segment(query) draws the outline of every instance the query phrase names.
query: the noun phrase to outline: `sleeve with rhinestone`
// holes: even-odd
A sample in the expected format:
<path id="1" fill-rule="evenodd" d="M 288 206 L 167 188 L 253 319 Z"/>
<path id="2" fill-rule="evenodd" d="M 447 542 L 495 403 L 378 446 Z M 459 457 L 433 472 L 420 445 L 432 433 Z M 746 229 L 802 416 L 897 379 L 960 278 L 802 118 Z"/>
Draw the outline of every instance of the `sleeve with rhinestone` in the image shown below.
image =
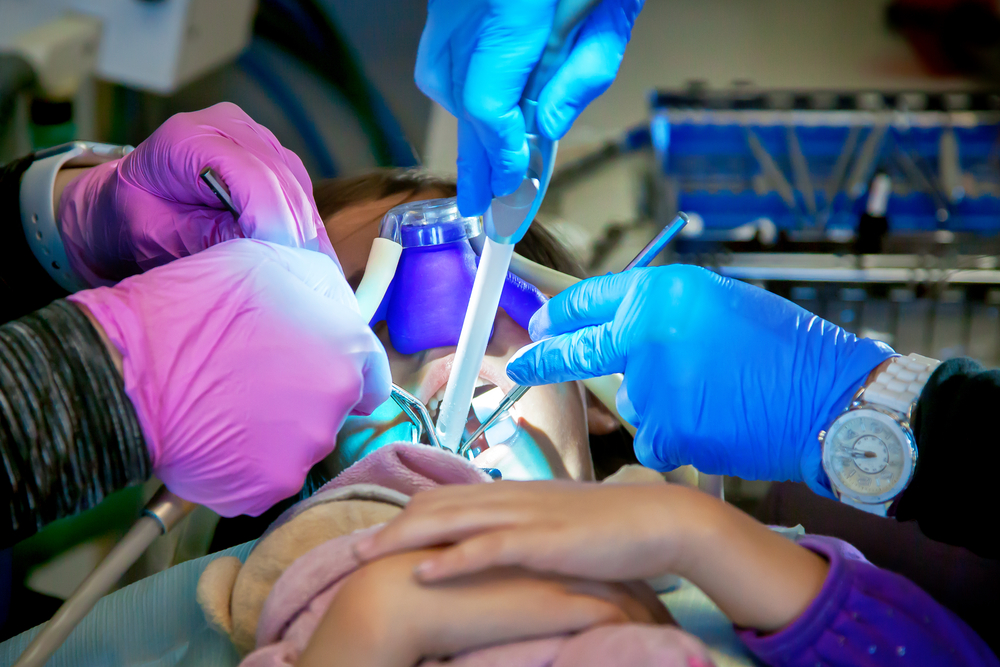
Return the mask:
<path id="1" fill-rule="evenodd" d="M 938 665 L 961 667 L 996 666 L 1000 663 L 983 641 L 957 617 L 904 577 L 876 567 L 845 542 L 830 537 L 804 536 L 798 543 L 824 557 L 830 564 L 829 574 L 820 593 L 797 619 L 777 633 L 762 635 L 753 630 L 739 630 L 740 636 L 752 652 L 767 665 L 797 667 L 854 667 Z"/>

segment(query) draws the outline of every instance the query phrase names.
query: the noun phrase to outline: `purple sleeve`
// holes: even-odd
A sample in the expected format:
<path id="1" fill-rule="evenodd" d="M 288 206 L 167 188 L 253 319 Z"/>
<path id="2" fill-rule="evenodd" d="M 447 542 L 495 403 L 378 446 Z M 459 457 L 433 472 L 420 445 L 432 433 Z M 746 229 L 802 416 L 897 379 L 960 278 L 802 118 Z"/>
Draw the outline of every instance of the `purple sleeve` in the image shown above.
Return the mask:
<path id="1" fill-rule="evenodd" d="M 819 595 L 797 619 L 778 633 L 763 636 L 752 630 L 740 630 L 739 634 L 749 649 L 767 665 L 814 667 L 849 666 L 853 667 L 937 665 L 962 666 L 996 666 L 1000 663 L 983 641 L 959 619 L 905 577 L 875 567 L 850 545 L 834 538 L 809 535 L 799 539 L 798 543 L 826 558 L 830 565 L 829 574 Z"/>

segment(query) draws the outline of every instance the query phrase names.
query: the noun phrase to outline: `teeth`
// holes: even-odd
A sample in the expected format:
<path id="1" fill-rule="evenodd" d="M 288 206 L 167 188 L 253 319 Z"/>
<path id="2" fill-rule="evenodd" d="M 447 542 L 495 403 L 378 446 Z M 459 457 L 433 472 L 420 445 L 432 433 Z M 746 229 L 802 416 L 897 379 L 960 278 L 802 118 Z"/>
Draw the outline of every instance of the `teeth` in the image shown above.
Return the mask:
<path id="1" fill-rule="evenodd" d="M 446 386 L 439 389 L 428 401 L 426 406 L 433 420 L 436 422 L 440 406 L 445 394 Z M 476 382 L 475 389 L 478 390 L 484 387 L 492 388 L 496 386 L 491 382 L 479 376 Z"/>

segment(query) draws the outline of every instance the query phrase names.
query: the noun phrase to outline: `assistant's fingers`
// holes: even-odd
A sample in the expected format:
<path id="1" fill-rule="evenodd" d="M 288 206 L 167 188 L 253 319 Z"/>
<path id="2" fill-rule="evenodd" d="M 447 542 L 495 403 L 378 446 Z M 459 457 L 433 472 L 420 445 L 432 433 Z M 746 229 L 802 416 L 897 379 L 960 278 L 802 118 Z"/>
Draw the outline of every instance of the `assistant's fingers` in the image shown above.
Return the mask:
<path id="1" fill-rule="evenodd" d="M 325 226 L 315 203 L 313 185 L 306 169 L 298 155 L 281 146 L 281 153 L 288 168 L 305 193 L 309 203 L 312 220 L 316 233 L 315 242 L 311 243 L 307 240 L 306 248 L 317 251 L 330 257 L 340 268 L 340 262 L 330 240 Z"/>
<path id="2" fill-rule="evenodd" d="M 466 74 L 462 103 L 466 114 L 473 123 L 488 154 L 492 171 L 490 184 L 495 196 L 502 196 L 514 191 L 521 183 L 528 165 L 528 150 L 523 116 L 518 106 L 528 76 L 540 58 L 552 25 L 555 3 L 532 0 L 509 0 L 498 4 L 481 22 Z"/>
<path id="3" fill-rule="evenodd" d="M 491 176 L 491 168 L 486 152 L 475 130 L 467 120 L 459 120 L 458 129 L 457 184 L 457 202 L 461 213 L 466 216 L 478 216 L 484 213 L 492 201 Z"/>
<path id="4" fill-rule="evenodd" d="M 508 362 L 506 369 L 508 377 L 518 384 L 532 386 L 593 378 L 624 371 L 626 360 L 610 322 L 594 327 L 589 327 L 570 333 L 552 337 L 527 346 L 518 351 Z"/>
<path id="5" fill-rule="evenodd" d="M 605 0 L 591 14 L 580 31 L 573 50 L 539 96 L 538 119 L 540 128 L 545 135 L 553 139 L 560 139 L 586 106 L 609 87 L 614 80 L 624 55 L 631 29 L 641 1 L 631 0 Z"/>
<path id="6" fill-rule="evenodd" d="M 579 282 L 550 299 L 532 318 L 529 324 L 529 335 L 536 341 L 547 337 L 578 330 L 584 327 L 602 324 L 613 319 L 618 308 L 642 270 L 634 270 L 628 272 L 591 278 Z"/>

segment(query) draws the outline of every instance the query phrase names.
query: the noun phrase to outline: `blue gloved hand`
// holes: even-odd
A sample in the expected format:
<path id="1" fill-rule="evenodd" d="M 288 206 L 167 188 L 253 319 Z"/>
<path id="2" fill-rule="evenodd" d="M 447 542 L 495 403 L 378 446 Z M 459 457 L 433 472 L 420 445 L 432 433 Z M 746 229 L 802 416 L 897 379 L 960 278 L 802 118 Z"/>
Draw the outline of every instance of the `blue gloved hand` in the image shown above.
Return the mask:
<path id="1" fill-rule="evenodd" d="M 419 88 L 459 119 L 458 148 L 458 205 L 464 216 L 481 215 L 494 197 L 509 194 L 521 183 L 529 162 L 524 121 L 518 104 L 527 79 L 541 55 L 551 29 L 557 0 L 429 0 L 427 22 L 419 45 L 415 76 Z M 539 96 L 538 119 L 541 132 L 554 140 L 562 137 L 582 110 L 608 87 L 616 76 L 635 20 L 645 0 L 605 0 L 594 9 L 579 32 L 573 51 Z"/>
<path id="2" fill-rule="evenodd" d="M 641 463 L 659 471 L 690 463 L 705 473 L 735 475 L 745 479 L 806 481 L 818 494 L 830 495 L 822 469 L 818 435 L 846 405 L 871 371 L 895 352 L 883 344 L 856 336 L 769 292 L 693 266 L 679 265 L 630 271 L 582 281 L 549 301 L 532 319 L 528 330 L 536 343 L 523 349 L 508 363 L 507 374 L 516 382 L 528 385 L 557 382 L 623 372 L 626 379 L 616 399 L 621 415 L 639 429 L 633 445 Z"/>

